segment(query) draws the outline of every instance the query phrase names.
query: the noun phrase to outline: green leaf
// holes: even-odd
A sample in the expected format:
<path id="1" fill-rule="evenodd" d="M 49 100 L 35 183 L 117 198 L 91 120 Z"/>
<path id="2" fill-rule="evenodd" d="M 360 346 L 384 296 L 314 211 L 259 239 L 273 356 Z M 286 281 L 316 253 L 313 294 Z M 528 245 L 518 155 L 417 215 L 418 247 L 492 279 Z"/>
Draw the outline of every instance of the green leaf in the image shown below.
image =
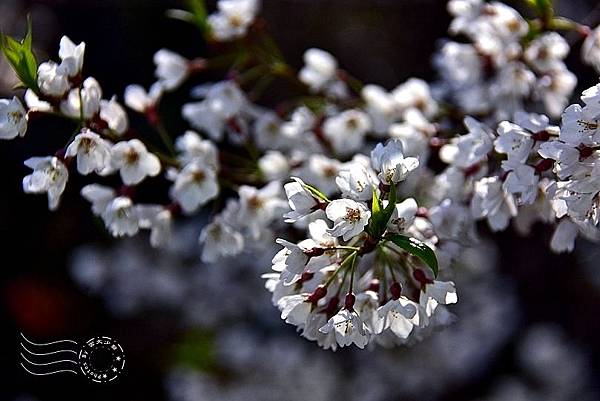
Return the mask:
<path id="1" fill-rule="evenodd" d="M 388 205 L 384 208 L 382 200 L 378 198 L 376 187 L 373 187 L 373 195 L 371 212 L 372 212 L 371 222 L 369 228 L 369 232 L 373 237 L 378 238 L 384 233 L 388 222 L 392 215 L 396 204 L 396 189 L 393 183 L 390 189 Z"/>
<path id="2" fill-rule="evenodd" d="M 321 191 L 314 187 L 308 184 L 304 183 L 303 186 L 306 189 L 315 197 L 325 202 L 329 203 L 330 201 L 325 194 L 324 195 Z"/>
<path id="3" fill-rule="evenodd" d="M 407 252 L 417 257 L 429 266 L 433 272 L 436 278 L 438 274 L 438 265 L 437 258 L 434 251 L 427 245 L 421 241 L 415 238 L 409 237 L 402 235 L 396 234 L 386 238 Z"/>
<path id="4" fill-rule="evenodd" d="M 2 52 L 24 86 L 33 90 L 39 93 L 39 88 L 37 82 L 37 62 L 34 54 L 32 50 L 32 29 L 31 20 L 28 18 L 28 29 L 26 35 L 20 42 L 8 35 L 0 34 L 0 47 Z"/>
<path id="5" fill-rule="evenodd" d="M 211 30 L 207 22 L 207 12 L 204 0 L 186 0 L 188 10 L 193 14 L 193 21 L 200 29 L 204 35 L 205 35 Z"/>

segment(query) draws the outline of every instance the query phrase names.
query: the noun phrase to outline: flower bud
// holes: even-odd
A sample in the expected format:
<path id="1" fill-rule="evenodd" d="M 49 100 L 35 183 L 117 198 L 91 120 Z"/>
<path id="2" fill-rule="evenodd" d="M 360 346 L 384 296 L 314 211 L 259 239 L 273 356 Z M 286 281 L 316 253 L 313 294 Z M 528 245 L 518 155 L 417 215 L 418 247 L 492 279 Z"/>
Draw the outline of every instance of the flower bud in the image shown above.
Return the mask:
<path id="1" fill-rule="evenodd" d="M 352 310 L 355 303 L 356 298 L 354 294 L 352 293 L 348 293 L 345 298 L 345 308 L 349 310 Z"/>
<path id="2" fill-rule="evenodd" d="M 326 307 L 323 312 L 326 314 L 327 319 L 329 319 L 336 314 L 339 310 L 338 303 L 339 305 L 339 299 L 336 295 L 329 300 L 329 301 Z"/>
<path id="3" fill-rule="evenodd" d="M 307 301 L 312 303 L 315 304 L 321 299 L 325 297 L 327 293 L 327 288 L 324 286 L 318 286 L 314 291 L 307 299 Z"/>
<path id="4" fill-rule="evenodd" d="M 422 269 L 416 269 L 413 273 L 413 275 L 414 279 L 418 281 L 421 285 L 430 284 L 434 281 L 430 279 Z"/>
<path id="5" fill-rule="evenodd" d="M 399 299 L 401 294 L 402 288 L 400 283 L 398 282 L 393 282 L 390 287 L 390 291 L 392 299 L 395 300 Z"/>
<path id="6" fill-rule="evenodd" d="M 310 272 L 303 272 L 300 279 L 300 283 L 303 283 L 309 281 L 314 277 L 314 273 Z"/>

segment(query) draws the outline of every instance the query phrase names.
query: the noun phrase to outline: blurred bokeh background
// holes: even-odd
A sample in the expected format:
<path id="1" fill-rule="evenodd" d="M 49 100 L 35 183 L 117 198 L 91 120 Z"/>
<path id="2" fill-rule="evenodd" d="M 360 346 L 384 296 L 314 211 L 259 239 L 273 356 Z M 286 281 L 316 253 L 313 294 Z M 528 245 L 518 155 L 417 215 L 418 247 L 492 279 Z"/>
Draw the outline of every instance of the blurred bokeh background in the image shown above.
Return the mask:
<path id="1" fill-rule="evenodd" d="M 61 121 L 34 121 L 25 139 L 0 143 L 0 237 L 3 311 L 0 400 L 176 400 L 422 400 L 600 400 L 600 263 L 600 247 L 581 242 L 573 255 L 557 256 L 546 250 L 550 232 L 540 224 L 526 239 L 509 230 L 463 255 L 456 277 L 462 300 L 450 310 L 456 315 L 453 325 L 414 347 L 360 352 L 354 349 L 328 352 L 294 334 L 294 328 L 280 321 L 259 276 L 270 268 L 270 254 L 264 254 L 264 269 L 251 268 L 233 260 L 228 269 L 213 269 L 198 262 L 197 236 L 203 223 L 201 216 L 178 227 L 174 246 L 162 253 L 150 249 L 145 238 L 122 241 L 109 240 L 77 193 L 83 181 L 69 186 L 57 213 L 47 212 L 45 197 L 25 196 L 21 190 L 21 178 L 27 173 L 21 162 L 32 155 L 44 155 L 71 134 Z M 444 0 L 263 0 L 263 16 L 291 64 L 299 66 L 304 49 L 315 45 L 336 54 L 341 65 L 363 80 L 391 88 L 411 76 L 434 80 L 430 57 L 449 22 Z M 167 9 L 184 7 L 178 0 L 0 0 L 0 27 L 3 32 L 18 35 L 24 31 L 27 12 L 32 15 L 37 59 L 55 56 L 61 35 L 87 44 L 84 74 L 98 78 L 106 96 L 121 95 L 126 84 L 137 83 L 147 86 L 153 82 L 152 54 L 163 46 L 189 57 L 201 56 L 204 49 L 195 27 L 164 17 Z M 94 385 L 70 376 L 31 377 L 18 367 L 18 332 L 40 341 L 68 338 L 82 340 L 97 335 L 109 335 L 123 344 L 127 357 L 127 373 L 110 385 Z M 594 0 L 562 0 L 557 5 L 560 14 L 581 21 L 597 6 Z M 577 44 L 567 63 L 580 79 L 580 89 L 597 82 L 597 76 L 578 62 Z M 15 79 L 2 59 L 0 63 L 0 95 L 8 97 Z M 184 130 L 175 110 L 168 110 L 172 131 Z M 174 104 L 187 95 L 185 89 L 171 96 Z M 591 14 L 587 23 L 600 24 L 600 15 Z"/>

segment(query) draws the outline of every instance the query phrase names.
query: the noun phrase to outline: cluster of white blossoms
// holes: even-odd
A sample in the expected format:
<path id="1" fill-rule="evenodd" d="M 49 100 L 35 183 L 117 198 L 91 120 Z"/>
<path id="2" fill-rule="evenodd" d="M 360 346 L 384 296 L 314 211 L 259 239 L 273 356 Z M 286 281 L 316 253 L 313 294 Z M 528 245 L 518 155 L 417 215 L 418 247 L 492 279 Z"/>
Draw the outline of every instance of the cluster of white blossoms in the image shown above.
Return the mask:
<path id="1" fill-rule="evenodd" d="M 554 31 L 542 32 L 533 39 L 529 37 L 533 29 L 516 10 L 500 2 L 487 2 L 483 0 L 451 0 L 448 4 L 448 10 L 454 18 L 450 26 L 450 33 L 468 38 L 468 42 L 458 41 L 448 41 L 443 44 L 434 60 L 442 78 L 442 89 L 447 99 L 468 114 L 493 114 L 498 121 L 512 117 L 515 112 L 523 109 L 525 104 L 542 103 L 546 113 L 553 117 L 559 117 L 568 102 L 577 82 L 575 75 L 566 68 L 564 61 L 571 47 L 560 34 Z"/>
<path id="2" fill-rule="evenodd" d="M 425 262 L 427 258 L 412 248 L 422 249 L 437 245 L 437 239 L 430 237 L 431 225 L 419 215 L 416 201 L 412 197 L 396 204 L 396 186 L 420 165 L 418 159 L 404 156 L 402 142 L 396 138 L 385 145 L 377 144 L 370 157 L 351 161 L 341 168 L 335 180 L 342 197 L 332 201 L 298 178 L 284 186 L 292 212 L 286 213 L 287 222 L 293 223 L 309 217 L 312 221 L 308 225 L 309 237 L 295 244 L 282 239 L 276 240 L 284 248 L 273 257 L 273 273 L 266 274 L 268 289 L 273 292 L 272 302 L 281 310 L 281 318 L 302 330 L 302 335 L 327 349 L 355 345 L 363 349 L 371 340 L 386 344 L 406 342 L 410 334 L 427 327 L 438 305 L 455 303 L 457 299 L 454 283 L 435 280 Z M 437 271 L 437 262 L 432 267 Z"/>
<path id="3" fill-rule="evenodd" d="M 0 100 L 2 120 L 1 132 L 3 140 L 25 135 L 29 116 L 47 113 L 56 114 L 79 122 L 79 126 L 66 145 L 52 156 L 29 158 L 24 164 L 34 171 L 23 179 L 23 189 L 29 193 L 47 193 L 49 208 L 53 210 L 58 207 L 61 195 L 66 188 L 71 164 L 75 161 L 77 173 L 85 176 L 93 174 L 105 182 L 112 182 L 105 177 L 118 174 L 122 185 L 117 188 L 99 183 L 88 184 L 81 189 L 81 195 L 91 203 L 94 214 L 101 217 L 110 233 L 117 237 L 134 235 L 141 229 L 151 230 L 150 240 L 153 245 L 160 246 L 170 239 L 172 212 L 192 213 L 218 195 L 217 174 L 219 167 L 216 147 L 191 130 L 177 139 L 174 147 L 177 153 L 172 158 L 160 157 L 147 149 L 144 139 L 130 130 L 127 113 L 114 97 L 104 100 L 100 84 L 92 76 L 84 79 L 82 73 L 85 44 L 75 45 L 68 37 L 62 37 L 59 50 L 60 64 L 52 61 L 44 62 L 37 69 L 37 88 L 29 88 L 24 96 L 27 110 L 17 98 Z M 176 89 L 187 77 L 196 65 L 175 53 L 162 48 L 154 57 L 157 81 L 148 92 L 140 85 L 129 85 L 125 91 L 125 104 L 134 111 L 144 114 L 157 131 L 163 130 L 157 109 L 161 97 L 164 92 Z M 134 202 L 135 186 L 149 178 L 158 176 L 162 172 L 173 182 L 170 192 L 173 204 L 138 204 Z"/>
<path id="4" fill-rule="evenodd" d="M 13 64 L 20 77 L 35 77 L 25 95 L 25 108 L 18 98 L 0 100 L 0 139 L 24 136 L 29 118 L 49 113 L 73 120 L 78 126 L 66 145 L 51 156 L 31 158 L 24 163 L 34 171 L 22 181 L 26 192 L 47 193 L 50 209 L 56 209 L 69 177 L 74 172 L 97 179 L 80 190 L 114 237 L 129 236 L 148 229 L 152 246 L 168 245 L 174 216 L 195 214 L 211 201 L 213 211 L 200 236 L 203 263 L 225 265 L 230 258 L 270 251 L 275 242 L 283 247 L 272 260 L 273 271 L 264 277 L 284 320 L 297 326 L 305 337 L 331 349 L 354 344 L 363 349 L 370 342 L 388 345 L 408 342 L 438 323 L 435 315 L 440 305 L 457 303 L 451 267 L 454 260 L 477 239 L 476 222 L 485 219 L 493 231 L 506 229 L 512 221 L 519 232 L 527 233 L 536 220 L 556 227 L 549 247 L 556 252 L 572 251 L 577 235 L 598 239 L 600 192 L 600 85 L 584 91 L 579 104 L 566 107 L 577 80 L 564 63 L 570 47 L 552 24 L 566 23 L 547 7 L 539 18 L 525 20 L 517 11 L 501 3 L 466 0 L 450 0 L 451 33 L 465 36 L 469 43 L 445 42 L 434 59 L 443 80 L 432 85 L 413 77 L 390 91 L 378 85 L 364 84 L 339 67 L 334 55 L 314 47 L 304 53 L 304 65 L 297 71 L 288 65 L 265 30 L 254 24 L 260 3 L 250 0 L 220 0 L 213 15 L 199 15 L 207 41 L 225 42 L 215 58 L 191 60 L 163 48 L 154 55 L 156 81 L 148 88 L 132 84 L 125 89 L 124 100 L 129 109 L 146 117 L 148 126 L 130 130 L 126 111 L 114 97 L 105 100 L 99 82 L 82 74 L 85 45 L 62 38 L 59 53 L 61 63 L 45 62 L 31 72 Z M 226 62 L 226 80 L 193 86 L 191 100 L 181 106 L 181 116 L 192 128 L 176 138 L 163 124 L 160 108 L 164 93 L 176 90 L 203 69 L 220 68 Z M 257 104 L 262 94 L 277 79 L 291 80 L 299 94 L 271 109 Z M 160 180 L 169 182 L 168 203 L 138 203 L 136 186 Z M 569 28 L 589 35 L 584 44 L 584 61 L 598 66 L 597 32 L 570 21 Z M 14 51 L 26 51 L 27 41 L 16 43 Z"/>

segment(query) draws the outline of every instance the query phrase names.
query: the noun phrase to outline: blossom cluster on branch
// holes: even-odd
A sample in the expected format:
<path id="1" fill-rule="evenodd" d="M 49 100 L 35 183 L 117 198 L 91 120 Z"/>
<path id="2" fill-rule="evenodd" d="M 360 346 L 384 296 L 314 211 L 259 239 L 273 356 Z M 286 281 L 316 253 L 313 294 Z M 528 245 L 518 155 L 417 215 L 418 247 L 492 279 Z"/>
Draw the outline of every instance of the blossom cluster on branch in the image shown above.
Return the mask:
<path id="1" fill-rule="evenodd" d="M 493 232 L 506 229 L 512 221 L 518 232 L 527 233 L 538 220 L 556 228 L 549 247 L 556 252 L 572 251 L 577 235 L 598 240 L 600 177 L 600 84 L 583 91 L 580 103 L 569 105 L 577 80 L 563 62 L 571 49 L 564 32 L 573 32 L 583 39 L 582 60 L 600 70 L 599 31 L 555 15 L 550 0 L 528 0 L 532 17 L 526 18 L 504 3 L 478 0 L 450 0 L 447 7 L 453 18 L 449 31 L 457 40 L 445 40 L 434 57 L 440 80 L 430 83 L 413 77 L 390 91 L 374 84 L 365 84 L 340 67 L 333 55 L 315 47 L 304 52 L 304 65 L 297 71 L 287 63 L 258 15 L 258 0 L 220 0 L 211 15 L 199 0 L 190 11 L 172 10 L 169 15 L 197 24 L 203 34 L 212 56 L 191 60 L 164 48 L 154 55 L 156 82 L 147 89 L 135 83 L 124 89 L 124 105 L 146 118 L 148 125 L 137 129 L 129 125 L 128 112 L 116 96 L 105 97 L 99 82 L 83 73 L 85 46 L 62 37 L 58 54 L 60 60 L 38 64 L 31 49 L 31 29 L 22 41 L 2 35 L 2 50 L 26 89 L 23 99 L 0 99 L 0 139 L 11 139 L 25 135 L 29 121 L 51 115 L 71 120 L 75 129 L 63 148 L 50 155 L 27 159 L 24 164 L 34 171 L 22 180 L 25 193 L 47 193 L 49 209 L 57 209 L 71 173 L 92 177 L 80 192 L 114 237 L 124 237 L 149 229 L 151 245 L 159 247 L 170 243 L 173 219 L 198 213 L 210 203 L 213 211 L 200 236 L 203 263 L 224 265 L 238 255 L 251 255 L 269 249 L 274 241 L 282 247 L 272 260 L 272 271 L 263 277 L 283 320 L 298 327 L 304 337 L 332 350 L 353 344 L 361 348 L 370 343 L 389 345 L 412 342 L 442 323 L 435 312 L 458 300 L 451 270 L 453 260 L 478 239 L 476 221 L 485 220 Z M 162 123 L 161 101 L 165 93 L 175 91 L 207 70 L 223 71 L 225 79 L 192 87 L 191 100 L 179 108 L 190 129 L 178 136 Z M 136 199 L 138 184 L 149 185 L 169 181 L 168 202 L 142 203 Z M 288 99 L 271 108 L 261 104 L 264 94 L 281 80 L 294 88 Z"/>

